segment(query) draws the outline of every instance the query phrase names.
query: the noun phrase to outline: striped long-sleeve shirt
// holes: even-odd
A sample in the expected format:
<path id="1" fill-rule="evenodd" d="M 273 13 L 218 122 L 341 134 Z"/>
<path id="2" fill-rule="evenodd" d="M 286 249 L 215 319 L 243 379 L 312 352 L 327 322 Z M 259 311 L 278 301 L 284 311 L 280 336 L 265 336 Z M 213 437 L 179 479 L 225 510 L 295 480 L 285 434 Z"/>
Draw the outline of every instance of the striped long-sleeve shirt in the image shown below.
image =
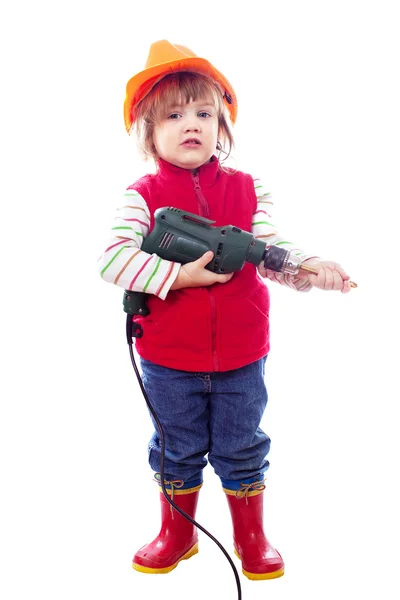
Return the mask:
<path id="1" fill-rule="evenodd" d="M 164 300 L 176 278 L 181 264 L 162 259 L 155 254 L 149 254 L 141 250 L 143 242 L 149 231 L 150 223 L 150 213 L 147 203 L 139 193 L 129 188 L 125 193 L 125 200 L 122 206 L 118 209 L 108 246 L 99 259 L 98 263 L 100 273 L 104 280 L 129 290 L 154 294 Z M 257 198 L 257 205 L 252 224 L 252 235 L 270 245 L 277 245 L 289 250 L 304 260 L 311 257 L 280 234 L 272 219 L 273 202 L 269 193 L 265 191 L 260 179 L 254 179 L 254 185 Z M 312 287 L 307 280 L 269 270 L 264 271 L 261 265 L 259 269 L 261 274 L 271 280 L 299 291 L 307 291 Z"/>

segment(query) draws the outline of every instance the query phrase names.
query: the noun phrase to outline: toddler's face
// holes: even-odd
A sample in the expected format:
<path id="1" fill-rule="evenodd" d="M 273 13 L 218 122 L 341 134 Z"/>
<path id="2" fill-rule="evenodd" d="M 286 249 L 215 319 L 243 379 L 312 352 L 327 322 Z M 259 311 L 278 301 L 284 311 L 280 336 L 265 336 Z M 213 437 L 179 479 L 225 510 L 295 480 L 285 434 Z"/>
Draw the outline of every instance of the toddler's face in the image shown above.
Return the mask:
<path id="1" fill-rule="evenodd" d="M 154 127 L 153 141 L 159 157 L 179 167 L 187 169 L 196 169 L 208 161 L 215 152 L 218 139 L 218 117 L 216 107 L 207 101 L 197 100 L 168 107 L 165 114 Z"/>

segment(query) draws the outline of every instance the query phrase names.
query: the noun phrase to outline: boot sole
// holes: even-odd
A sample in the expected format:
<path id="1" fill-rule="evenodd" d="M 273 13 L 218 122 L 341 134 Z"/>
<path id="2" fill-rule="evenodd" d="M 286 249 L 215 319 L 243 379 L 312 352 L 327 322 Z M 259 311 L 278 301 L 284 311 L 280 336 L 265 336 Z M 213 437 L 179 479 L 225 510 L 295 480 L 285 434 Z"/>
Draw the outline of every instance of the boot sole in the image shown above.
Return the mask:
<path id="1" fill-rule="evenodd" d="M 176 562 L 174 564 L 164 568 L 154 568 L 146 567 L 132 562 L 132 568 L 137 571 L 144 573 L 151 574 L 165 574 L 170 572 L 177 567 L 177 566 L 181 561 L 186 560 L 198 553 L 198 543 L 197 543 L 188 551 Z"/>
<path id="2" fill-rule="evenodd" d="M 278 570 L 266 573 L 254 573 L 246 571 L 242 567 L 242 572 L 248 579 L 253 580 L 265 580 L 278 578 L 284 575 L 284 568 L 278 569 Z M 235 555 L 241 560 L 239 553 L 234 549 Z"/>

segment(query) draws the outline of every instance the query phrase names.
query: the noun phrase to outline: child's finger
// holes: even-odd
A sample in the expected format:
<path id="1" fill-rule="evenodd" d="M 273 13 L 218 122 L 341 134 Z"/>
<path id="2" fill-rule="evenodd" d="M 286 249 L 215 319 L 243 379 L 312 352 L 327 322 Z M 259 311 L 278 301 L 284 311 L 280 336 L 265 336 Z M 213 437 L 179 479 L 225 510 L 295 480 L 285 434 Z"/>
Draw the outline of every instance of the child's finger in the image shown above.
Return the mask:
<path id="1" fill-rule="evenodd" d="M 352 287 L 350 282 L 349 280 L 345 280 L 343 283 L 343 286 L 341 290 L 342 293 L 346 293 L 350 292 Z"/>
<path id="2" fill-rule="evenodd" d="M 349 280 L 350 278 L 350 277 L 344 269 L 339 264 L 335 264 L 335 269 L 340 275 L 343 280 Z"/>
<path id="3" fill-rule="evenodd" d="M 201 266 L 206 266 L 212 259 L 214 255 L 212 251 L 208 251 L 200 257 L 197 261 L 200 267 Z"/>

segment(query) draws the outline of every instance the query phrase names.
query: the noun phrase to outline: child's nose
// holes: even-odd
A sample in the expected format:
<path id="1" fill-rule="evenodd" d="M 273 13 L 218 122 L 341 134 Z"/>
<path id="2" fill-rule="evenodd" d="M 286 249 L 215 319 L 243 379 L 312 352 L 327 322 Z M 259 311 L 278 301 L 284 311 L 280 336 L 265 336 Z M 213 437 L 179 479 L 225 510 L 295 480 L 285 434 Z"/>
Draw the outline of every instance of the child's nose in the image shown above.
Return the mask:
<path id="1" fill-rule="evenodd" d="M 200 124 L 198 118 L 195 116 L 189 116 L 185 121 L 184 125 L 185 129 L 185 131 L 199 131 L 200 129 Z"/>

